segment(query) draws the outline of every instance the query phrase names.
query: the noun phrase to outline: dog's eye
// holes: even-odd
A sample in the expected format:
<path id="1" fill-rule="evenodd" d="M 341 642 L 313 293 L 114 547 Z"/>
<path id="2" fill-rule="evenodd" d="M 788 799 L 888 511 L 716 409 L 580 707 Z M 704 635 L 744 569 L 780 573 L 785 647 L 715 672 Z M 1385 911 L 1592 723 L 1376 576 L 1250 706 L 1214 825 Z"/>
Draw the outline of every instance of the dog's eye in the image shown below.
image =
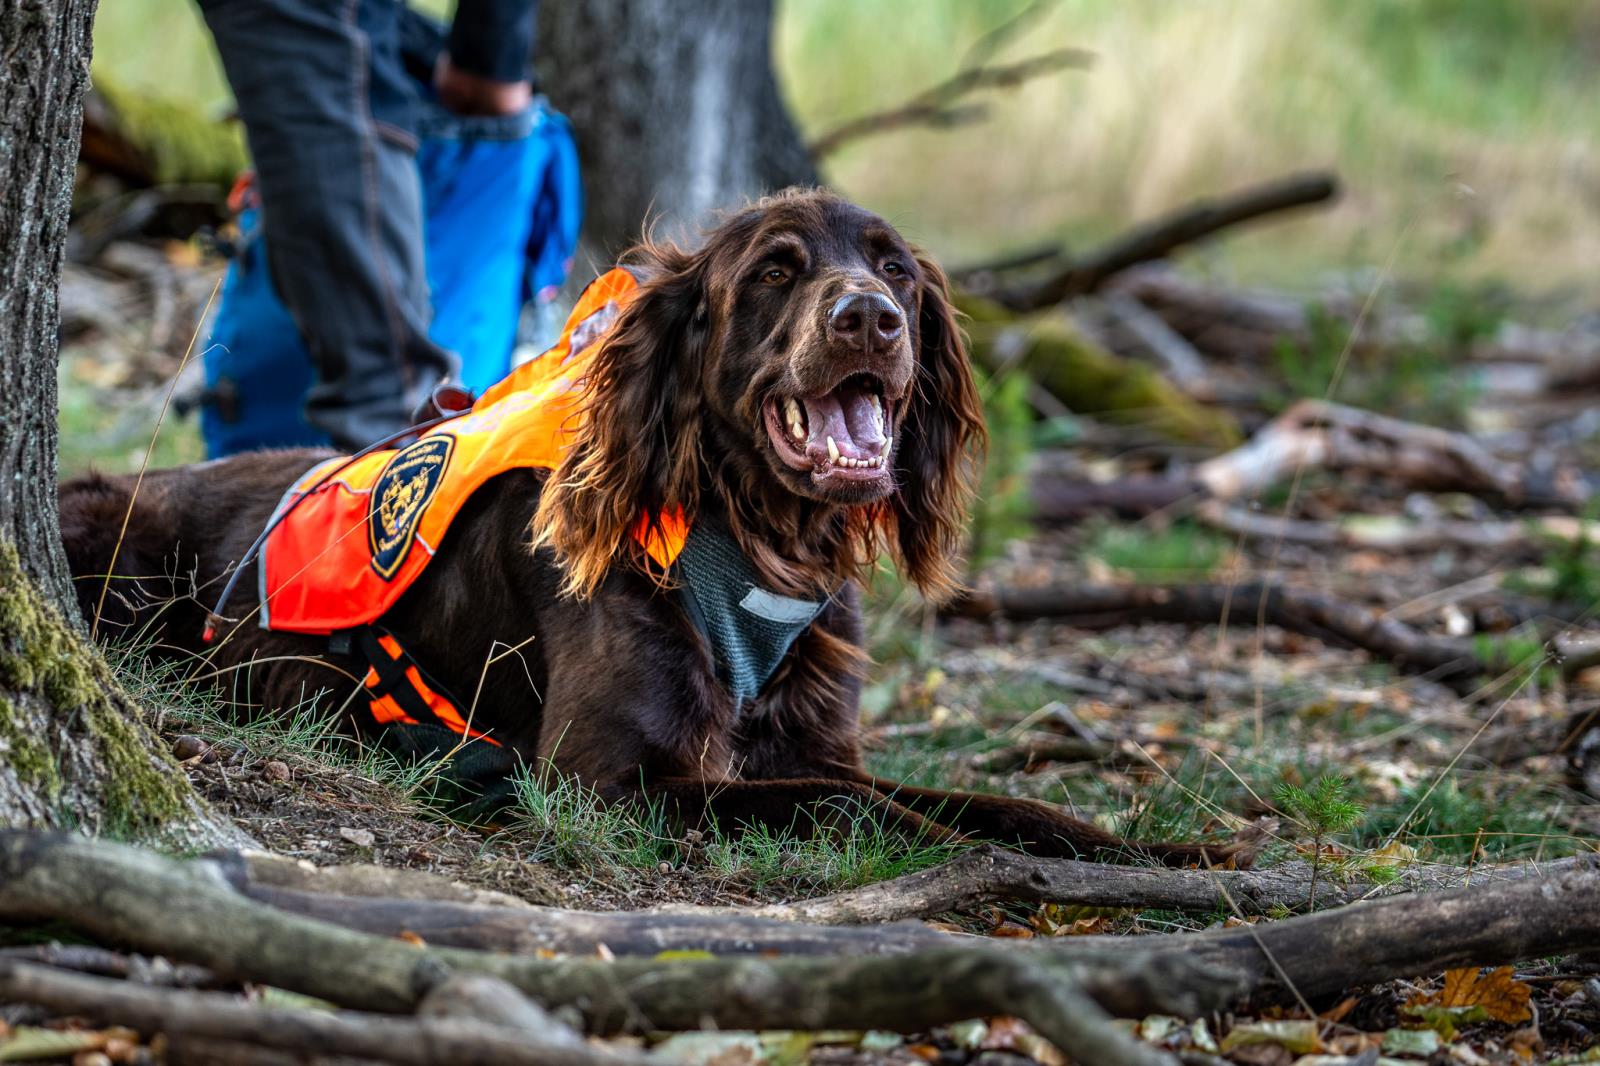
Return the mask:
<path id="1" fill-rule="evenodd" d="M 771 285 L 780 285 L 788 281 L 790 277 L 790 272 L 780 267 L 770 267 L 762 272 L 761 279 L 763 283 Z"/>
<path id="2" fill-rule="evenodd" d="M 903 276 L 906 272 L 902 264 L 896 261 L 891 260 L 884 263 L 880 269 L 886 275 L 892 277 L 898 277 Z"/>

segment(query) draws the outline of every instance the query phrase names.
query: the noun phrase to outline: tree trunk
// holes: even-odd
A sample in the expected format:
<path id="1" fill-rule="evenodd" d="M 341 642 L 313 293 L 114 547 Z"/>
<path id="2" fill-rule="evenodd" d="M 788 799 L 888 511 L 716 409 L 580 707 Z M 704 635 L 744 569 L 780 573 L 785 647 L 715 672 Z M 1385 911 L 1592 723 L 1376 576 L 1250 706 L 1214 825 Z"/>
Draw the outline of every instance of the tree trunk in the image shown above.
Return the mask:
<path id="1" fill-rule="evenodd" d="M 791 184 L 817 182 L 816 174 L 780 94 L 771 66 L 770 47 L 773 7 L 771 0 L 585 0 L 541 4 L 537 58 L 542 87 L 574 124 L 583 163 L 587 200 L 584 240 L 596 266 L 608 263 L 638 237 L 646 220 L 661 219 L 663 236 L 681 235 L 712 212 Z"/>
<path id="2" fill-rule="evenodd" d="M 238 836 L 214 824 L 81 630 L 59 535 L 56 498 L 58 284 L 61 275 L 96 0 L 0 0 L 0 331 L 0 559 L 0 825 L 86 828 L 193 841 Z"/>

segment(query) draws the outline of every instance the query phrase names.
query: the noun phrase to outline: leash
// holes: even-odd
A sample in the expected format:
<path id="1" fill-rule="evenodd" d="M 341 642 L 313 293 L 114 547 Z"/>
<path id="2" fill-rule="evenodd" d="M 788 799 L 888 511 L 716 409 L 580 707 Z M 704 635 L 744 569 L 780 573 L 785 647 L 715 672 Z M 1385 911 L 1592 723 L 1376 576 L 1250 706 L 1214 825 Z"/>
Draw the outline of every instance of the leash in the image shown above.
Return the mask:
<path id="1" fill-rule="evenodd" d="M 201 636 L 203 644 L 209 645 L 214 642 L 220 623 L 228 620 L 221 614 L 247 567 L 255 561 L 269 536 L 294 510 L 300 502 L 314 494 L 356 462 L 374 452 L 388 447 L 408 436 L 417 435 L 469 412 L 471 408 L 471 396 L 456 386 L 440 385 L 429 400 L 442 414 L 409 427 L 366 446 L 331 469 L 274 514 L 246 552 L 229 578 L 214 606 L 207 614 Z M 464 395 L 466 403 L 460 403 Z"/>

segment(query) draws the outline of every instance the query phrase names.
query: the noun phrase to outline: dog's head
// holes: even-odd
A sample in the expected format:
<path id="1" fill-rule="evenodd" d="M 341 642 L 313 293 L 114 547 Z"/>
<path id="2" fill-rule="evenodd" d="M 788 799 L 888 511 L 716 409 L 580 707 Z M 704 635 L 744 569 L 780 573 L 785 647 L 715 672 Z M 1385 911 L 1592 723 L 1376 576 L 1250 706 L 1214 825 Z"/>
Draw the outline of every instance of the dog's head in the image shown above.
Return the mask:
<path id="1" fill-rule="evenodd" d="M 972 453 L 983 437 L 980 406 L 942 272 L 878 217 L 822 191 L 789 191 L 726 219 L 696 251 L 647 242 L 633 256 L 647 278 L 595 355 L 589 379 L 587 416 L 566 459 L 545 489 L 535 524 L 536 538 L 556 549 L 576 593 L 593 591 L 642 515 L 657 516 L 681 508 L 691 516 L 715 493 L 742 543 L 769 569 L 846 575 L 887 541 L 910 579 L 931 597 L 947 595 L 970 492 Z"/>

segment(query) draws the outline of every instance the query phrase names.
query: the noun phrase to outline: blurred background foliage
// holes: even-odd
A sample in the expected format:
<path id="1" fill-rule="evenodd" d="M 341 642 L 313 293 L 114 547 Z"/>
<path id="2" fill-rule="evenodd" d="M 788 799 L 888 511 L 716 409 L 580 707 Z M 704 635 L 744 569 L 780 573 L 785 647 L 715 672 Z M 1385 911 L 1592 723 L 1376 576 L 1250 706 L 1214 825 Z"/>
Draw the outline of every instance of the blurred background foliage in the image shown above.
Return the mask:
<path id="1" fill-rule="evenodd" d="M 1310 286 L 1330 271 L 1381 265 L 1394 256 L 1399 273 L 1503 280 L 1566 309 L 1593 290 L 1587 281 L 1600 240 L 1600 5 L 1586 0 L 1119 0 L 1064 0 L 1002 47 L 995 61 L 1015 60 L 1070 44 L 1096 53 L 1091 70 L 1065 72 L 988 96 L 989 120 L 954 131 L 905 129 L 853 142 L 825 161 L 828 180 L 956 264 L 1053 239 L 1083 246 L 1162 210 L 1287 171 L 1320 165 L 1338 169 L 1348 190 L 1338 206 L 1237 235 L 1190 262 L 1234 281 Z M 812 137 L 849 118 L 891 106 L 955 72 L 975 41 L 1028 6 L 1025 0 L 780 0 L 774 58 L 802 131 Z M 226 109 L 228 90 L 190 0 L 109 0 L 96 24 L 95 72 L 120 86 Z"/>

